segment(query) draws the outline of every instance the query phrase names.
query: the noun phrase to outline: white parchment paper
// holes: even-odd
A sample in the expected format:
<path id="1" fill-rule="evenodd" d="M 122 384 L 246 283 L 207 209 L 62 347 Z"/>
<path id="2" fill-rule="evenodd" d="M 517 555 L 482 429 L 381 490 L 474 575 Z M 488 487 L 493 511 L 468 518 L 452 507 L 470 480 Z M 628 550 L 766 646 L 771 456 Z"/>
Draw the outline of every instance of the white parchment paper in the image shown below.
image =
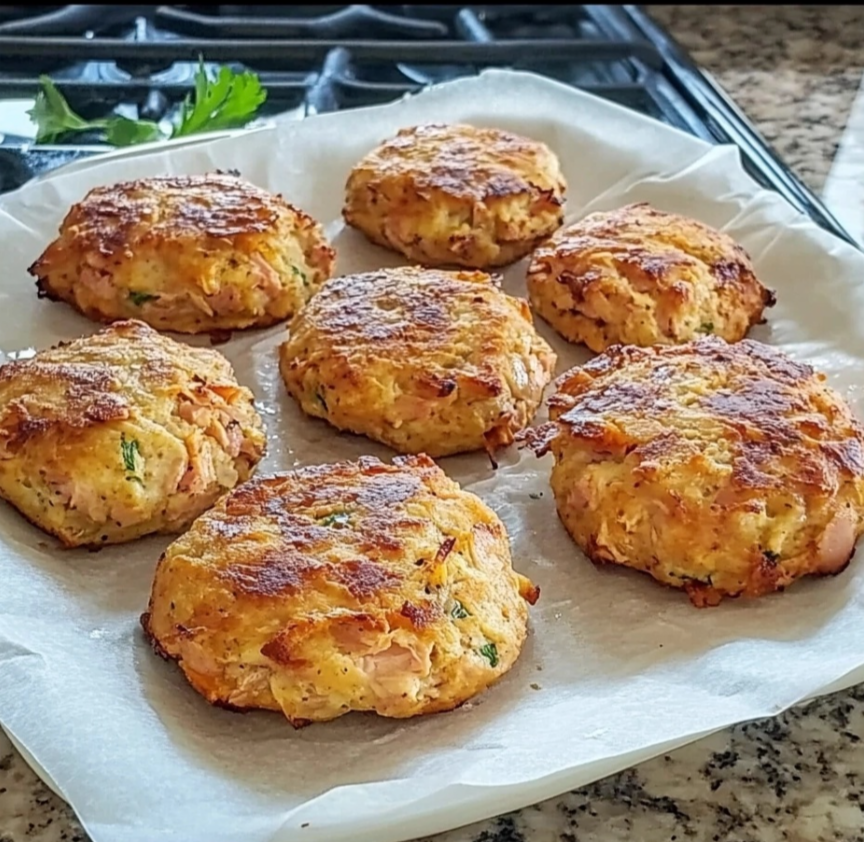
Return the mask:
<path id="1" fill-rule="evenodd" d="M 294 842 L 392 842 L 453 827 L 557 794 L 734 722 L 771 714 L 827 688 L 864 679 L 864 568 L 857 562 L 838 578 L 801 583 L 783 595 L 700 610 L 636 572 L 597 570 L 578 553 L 558 523 L 547 483 L 549 462 L 512 449 L 495 473 L 482 456 L 442 460 L 443 468 L 485 499 L 504 519 L 512 537 L 515 566 L 541 586 L 542 597 L 532 612 L 532 632 L 516 668 L 497 686 L 461 710 L 404 723 L 358 715 L 294 732 L 279 714 L 236 714 L 209 707 L 182 679 L 178 669 L 151 654 L 138 628 L 156 560 L 168 540 L 153 539 L 96 553 L 61 551 L 7 507 L 0 508 L 0 721 L 73 805 L 95 842 Z M 7 355 L 93 332 L 97 328 L 62 305 L 38 301 L 26 269 L 53 236 L 64 212 L 91 187 L 127 178 L 228 168 L 284 195 L 325 223 L 338 251 L 341 274 L 401 262 L 341 225 L 343 182 L 356 159 L 399 128 L 425 121 L 463 121 L 515 130 L 548 142 L 561 158 L 569 187 L 569 217 L 642 199 L 726 229 L 748 248 L 764 281 L 778 291 L 778 305 L 755 335 L 821 367 L 860 410 L 864 338 L 864 256 L 823 232 L 744 174 L 735 149 L 714 147 L 603 101 L 528 74 L 493 71 L 387 106 L 326 116 L 210 143 L 113 160 L 31 184 L 0 200 L 0 346 Z M 387 450 L 303 417 L 282 391 L 273 350 L 283 328 L 239 335 L 222 348 L 259 401 L 270 436 L 265 471 L 374 453 L 387 458 Z M 560 354 L 559 372 L 587 358 L 539 325 Z M 506 289 L 524 296 L 524 263 L 506 271 Z"/>

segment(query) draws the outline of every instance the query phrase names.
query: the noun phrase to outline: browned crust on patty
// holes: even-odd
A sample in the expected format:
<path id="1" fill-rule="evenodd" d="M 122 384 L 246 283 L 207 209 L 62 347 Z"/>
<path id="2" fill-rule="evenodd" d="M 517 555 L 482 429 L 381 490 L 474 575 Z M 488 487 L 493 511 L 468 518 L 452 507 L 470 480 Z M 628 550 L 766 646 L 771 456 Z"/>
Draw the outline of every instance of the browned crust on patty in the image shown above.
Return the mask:
<path id="1" fill-rule="evenodd" d="M 159 655 L 178 661 L 191 684 L 211 703 L 240 708 L 280 709 L 294 726 L 335 718 L 353 709 L 370 710 L 398 718 L 451 709 L 486 687 L 513 664 L 524 639 L 527 613 L 523 601 L 536 599 L 538 589 L 511 569 L 506 531 L 498 517 L 476 497 L 463 491 L 427 456 L 409 456 L 386 463 L 374 458 L 305 468 L 252 480 L 227 495 L 167 550 L 157 565 L 150 602 L 140 622 Z M 489 640 L 498 643 L 494 658 L 486 658 L 481 650 Z"/>
<path id="2" fill-rule="evenodd" d="M 246 181 L 230 175 L 211 173 L 204 175 L 159 177 L 134 180 L 90 189 L 84 199 L 71 207 L 60 226 L 61 231 L 75 229 L 76 248 L 96 251 L 107 257 L 127 252 L 131 243 L 163 245 L 174 240 L 192 239 L 205 241 L 256 235 L 268 231 L 288 206 L 279 195 L 270 193 Z M 56 253 L 64 248 L 63 241 L 55 241 L 30 268 L 31 275 L 40 276 L 50 267 Z M 317 224 L 310 216 L 297 208 L 291 208 L 293 214 L 307 226 Z"/>
<path id="3" fill-rule="evenodd" d="M 96 548 L 157 532 L 177 532 L 214 501 L 221 491 L 246 478 L 263 455 L 265 438 L 251 392 L 238 384 L 228 360 L 216 351 L 176 343 L 140 321 L 118 321 L 94 334 L 38 351 L 32 358 L 15 360 L 0 366 L 0 494 L 32 523 L 68 546 Z"/>
<path id="4" fill-rule="evenodd" d="M 27 270 L 36 278 L 38 297 L 70 304 L 87 317 L 100 322 L 136 317 L 159 329 L 193 334 L 272 325 L 289 317 L 331 272 L 336 256 L 313 217 L 276 195 L 232 174 L 211 174 L 146 178 L 93 188 L 67 212 L 56 238 Z"/>
<path id="5" fill-rule="evenodd" d="M 395 250 L 420 264 L 482 268 L 505 265 L 527 254 L 534 245 L 561 224 L 566 186 L 556 158 L 545 144 L 502 130 L 461 125 L 430 124 L 403 129 L 368 154 L 354 167 L 346 185 L 346 200 L 343 214 L 347 223 L 359 229 L 375 243 Z"/>
<path id="6" fill-rule="evenodd" d="M 583 342 L 597 353 L 614 344 L 679 344 L 711 333 L 732 342 L 742 339 L 753 325 L 763 322 L 764 309 L 775 305 L 775 294 L 760 283 L 747 252 L 728 235 L 689 217 L 659 210 L 646 203 L 636 203 L 608 212 L 596 212 L 556 232 L 533 253 L 527 274 L 529 296 L 536 311 L 570 341 Z"/>
<path id="7" fill-rule="evenodd" d="M 109 349 L 119 341 L 131 341 L 147 352 L 139 370 L 140 381 L 150 388 L 164 388 L 176 375 L 177 367 L 185 363 L 205 364 L 224 377 L 234 377 L 225 357 L 208 349 L 189 349 L 165 339 L 144 323 L 133 320 L 115 322 L 92 336 L 58 344 L 30 358 L 12 361 L 0 366 L 0 445 L 6 452 L 17 452 L 32 438 L 51 433 L 61 435 L 129 418 L 133 405 L 118 377 L 118 358 L 100 353 L 100 349 Z M 176 349 L 185 349 L 188 353 L 181 359 L 174 359 L 169 354 Z M 77 355 L 81 362 L 71 362 Z"/>
<path id="8" fill-rule="evenodd" d="M 497 278 L 481 272 L 399 267 L 330 279 L 291 323 L 287 341 L 280 347 L 280 370 L 289 392 L 309 415 L 325 418 L 336 427 L 369 436 L 402 452 L 424 452 L 434 456 L 507 446 L 533 416 L 554 368 L 555 354 L 535 331 L 528 302 L 504 294 Z"/>
<path id="9" fill-rule="evenodd" d="M 580 368 L 562 375 L 549 402 L 550 418 L 557 420 L 569 436 L 589 443 L 596 451 L 637 453 L 646 472 L 658 460 L 677 454 L 698 459 L 699 444 L 688 443 L 683 431 L 661 430 L 664 412 L 675 412 L 678 404 L 669 387 L 673 370 L 705 374 L 708 382 L 691 407 L 720 424 L 734 452 L 732 484 L 741 490 L 780 488 L 791 482 L 816 490 L 831 491 L 836 487 L 838 472 L 850 477 L 864 476 L 864 443 L 861 426 L 824 386 L 825 377 L 809 365 L 797 362 L 775 347 L 751 340 L 730 344 L 711 336 L 683 346 L 644 349 L 618 345 Z M 642 418 L 660 433 L 646 437 L 640 432 Z M 783 469 L 794 464 L 794 472 Z"/>
<path id="10" fill-rule="evenodd" d="M 551 451 L 555 457 L 552 482 L 562 523 L 593 562 L 632 566 L 671 586 L 683 588 L 697 606 L 716 605 L 724 596 L 757 596 L 783 589 L 803 575 L 833 575 L 848 566 L 864 518 L 864 430 L 842 398 L 827 385 L 825 376 L 773 347 L 750 340 L 729 345 L 719 338 L 708 337 L 681 346 L 614 346 L 590 362 L 561 376 L 549 401 L 551 421 L 523 438 L 539 454 Z"/>

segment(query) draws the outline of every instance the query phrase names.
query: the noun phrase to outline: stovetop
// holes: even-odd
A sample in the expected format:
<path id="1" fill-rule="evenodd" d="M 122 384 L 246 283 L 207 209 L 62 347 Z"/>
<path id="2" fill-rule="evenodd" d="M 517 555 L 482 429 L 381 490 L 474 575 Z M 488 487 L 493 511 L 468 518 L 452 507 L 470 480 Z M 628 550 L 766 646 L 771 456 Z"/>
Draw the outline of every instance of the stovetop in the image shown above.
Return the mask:
<path id="1" fill-rule="evenodd" d="M 35 130 L 25 115 L 39 87 L 40 73 L 50 76 L 75 110 L 90 120 L 114 114 L 157 121 L 168 118 L 191 90 L 199 59 L 212 69 L 220 65 L 255 71 L 269 94 L 259 118 L 286 114 L 297 117 L 383 103 L 416 92 L 428 85 L 475 74 L 488 67 L 507 67 L 539 73 L 622 104 L 714 143 L 735 143 L 742 149 L 744 165 L 763 186 L 777 191 L 827 229 L 852 242 L 818 198 L 789 171 L 725 94 L 693 64 L 684 51 L 637 6 L 516 5 L 484 6 L 406 5 L 392 6 L 100 6 L 73 5 L 49 7 L 0 6 L 0 193 L 15 188 L 41 172 L 107 149 L 94 137 L 79 136 L 62 143 L 35 145 Z"/>

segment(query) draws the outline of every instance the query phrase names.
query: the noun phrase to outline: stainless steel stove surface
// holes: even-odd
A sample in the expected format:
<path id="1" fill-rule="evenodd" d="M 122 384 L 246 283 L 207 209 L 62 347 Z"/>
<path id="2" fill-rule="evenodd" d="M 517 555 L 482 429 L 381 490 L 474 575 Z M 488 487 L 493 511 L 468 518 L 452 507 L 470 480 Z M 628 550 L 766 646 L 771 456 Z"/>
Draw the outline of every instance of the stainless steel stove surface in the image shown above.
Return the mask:
<path id="1" fill-rule="evenodd" d="M 170 116 L 191 89 L 199 58 L 212 67 L 222 65 L 255 71 L 269 94 L 260 117 L 292 112 L 297 117 L 387 102 L 442 81 L 473 75 L 487 67 L 508 67 L 539 73 L 622 104 L 712 142 L 737 143 L 750 173 L 764 186 L 777 191 L 828 230 L 850 239 L 818 199 L 783 165 L 725 94 L 694 66 L 683 50 L 637 6 L 514 5 L 486 6 L 403 5 L 399 6 L 100 6 L 72 5 L 49 7 L 0 6 L 0 192 L 16 188 L 36 174 L 105 149 L 95 137 L 78 136 L 63 143 L 39 145 L 33 141 L 35 131 L 26 114 L 38 89 L 40 73 L 51 77 L 76 111 L 91 120 L 113 113 L 158 121 Z"/>

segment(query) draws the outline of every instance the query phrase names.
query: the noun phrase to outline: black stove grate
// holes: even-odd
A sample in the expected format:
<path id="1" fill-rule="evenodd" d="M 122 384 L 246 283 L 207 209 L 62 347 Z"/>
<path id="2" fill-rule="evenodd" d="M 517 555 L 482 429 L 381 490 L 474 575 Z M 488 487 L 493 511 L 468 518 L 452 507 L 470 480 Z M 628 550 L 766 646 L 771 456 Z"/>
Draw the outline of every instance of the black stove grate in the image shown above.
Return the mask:
<path id="1" fill-rule="evenodd" d="M 90 119 L 114 112 L 154 120 L 168 118 L 191 89 L 197 62 L 256 71 L 269 94 L 262 117 L 290 111 L 302 116 L 384 103 L 447 80 L 474 75 L 487 67 L 506 67 L 539 73 L 611 100 L 713 142 L 734 143 L 741 147 L 746 168 L 763 186 L 777 191 L 819 224 L 852 242 L 818 198 L 787 169 L 736 107 L 712 81 L 698 70 L 682 49 L 637 6 L 480 5 L 476 6 L 80 6 L 0 7 L 0 133 L 4 102 L 35 96 L 39 75 L 47 72 L 75 109 Z M 40 172 L 106 149 L 84 137 L 60 144 L 38 146 L 27 138 L 0 134 L 0 192 L 13 189 Z"/>

